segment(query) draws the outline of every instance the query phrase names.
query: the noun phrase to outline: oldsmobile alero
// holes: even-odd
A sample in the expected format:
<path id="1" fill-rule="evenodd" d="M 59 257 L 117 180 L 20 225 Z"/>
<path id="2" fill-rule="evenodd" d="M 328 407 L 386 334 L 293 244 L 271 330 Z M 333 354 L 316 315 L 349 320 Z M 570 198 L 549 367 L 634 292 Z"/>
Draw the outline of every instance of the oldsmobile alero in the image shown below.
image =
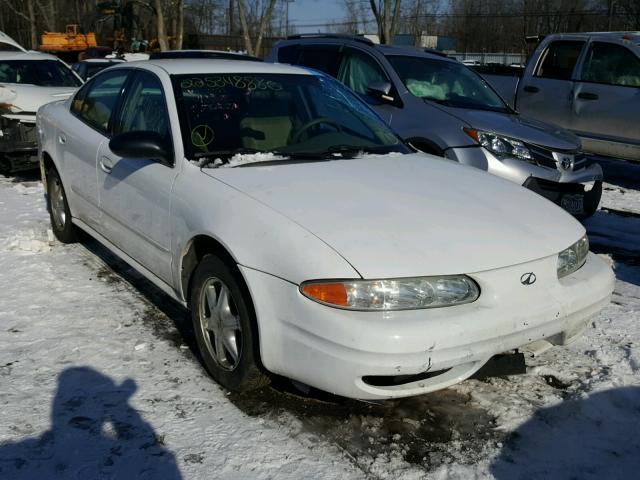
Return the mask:
<path id="1" fill-rule="evenodd" d="M 271 372 L 320 389 L 353 398 L 378 399 L 416 395 L 446 387 L 471 376 L 495 354 L 529 346 L 565 345 L 575 339 L 610 299 L 614 279 L 610 266 L 590 252 L 584 227 L 557 206 L 518 185 L 448 160 L 418 153 L 405 144 L 358 97 L 325 74 L 297 67 L 230 60 L 162 60 L 116 65 L 96 75 L 70 99 L 43 106 L 38 113 L 39 154 L 53 232 L 61 242 L 74 242 L 79 228 L 93 236 L 190 310 L 202 359 L 213 378 L 229 390 L 244 391 L 266 384 Z"/>

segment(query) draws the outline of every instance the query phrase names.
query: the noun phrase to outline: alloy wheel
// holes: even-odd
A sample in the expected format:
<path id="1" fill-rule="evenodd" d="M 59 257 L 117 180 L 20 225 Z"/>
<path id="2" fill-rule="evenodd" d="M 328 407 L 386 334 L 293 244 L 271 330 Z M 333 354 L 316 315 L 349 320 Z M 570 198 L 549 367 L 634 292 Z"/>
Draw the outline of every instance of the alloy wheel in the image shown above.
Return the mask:
<path id="1" fill-rule="evenodd" d="M 219 278 L 211 277 L 204 283 L 200 293 L 199 310 L 199 321 L 207 351 L 220 368 L 231 371 L 237 367 L 242 353 L 242 331 L 238 311 L 230 289 Z"/>

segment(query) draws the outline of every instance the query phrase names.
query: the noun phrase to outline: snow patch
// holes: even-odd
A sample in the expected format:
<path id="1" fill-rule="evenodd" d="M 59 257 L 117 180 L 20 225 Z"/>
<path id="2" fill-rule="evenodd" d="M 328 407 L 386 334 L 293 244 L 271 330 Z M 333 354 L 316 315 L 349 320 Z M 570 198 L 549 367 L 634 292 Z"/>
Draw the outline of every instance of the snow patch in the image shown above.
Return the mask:
<path id="1" fill-rule="evenodd" d="M 49 252 L 54 241 L 53 231 L 49 230 L 44 231 L 40 230 L 31 229 L 26 231 L 20 232 L 0 241 L 0 250 L 11 251 L 17 251 L 33 253 L 38 253 Z"/>

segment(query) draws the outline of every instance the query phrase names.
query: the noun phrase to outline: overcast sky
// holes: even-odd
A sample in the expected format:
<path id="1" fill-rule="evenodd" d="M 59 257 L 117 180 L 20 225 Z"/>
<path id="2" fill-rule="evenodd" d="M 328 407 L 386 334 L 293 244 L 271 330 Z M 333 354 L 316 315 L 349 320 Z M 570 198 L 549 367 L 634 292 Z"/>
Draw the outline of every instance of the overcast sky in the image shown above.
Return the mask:
<path id="1" fill-rule="evenodd" d="M 297 25 L 299 33 L 312 32 L 316 32 L 324 29 L 320 27 L 311 27 L 303 28 L 303 24 L 321 24 L 335 20 L 342 20 L 345 13 L 342 0 L 296 0 L 289 4 L 289 17 L 291 25 Z"/>

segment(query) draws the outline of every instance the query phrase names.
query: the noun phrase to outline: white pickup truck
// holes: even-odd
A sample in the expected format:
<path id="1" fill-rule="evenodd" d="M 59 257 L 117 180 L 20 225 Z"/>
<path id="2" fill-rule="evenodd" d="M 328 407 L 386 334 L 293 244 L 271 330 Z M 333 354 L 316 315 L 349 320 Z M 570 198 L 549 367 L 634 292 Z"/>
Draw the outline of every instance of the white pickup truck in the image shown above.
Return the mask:
<path id="1" fill-rule="evenodd" d="M 511 76 L 489 74 L 479 71 L 509 104 L 523 114 L 540 120 L 554 123 L 574 132 L 581 138 L 584 150 L 591 153 L 632 160 L 640 160 L 640 132 L 637 121 L 640 104 L 640 33 L 609 32 L 549 35 L 541 41 L 522 72 L 515 70 Z"/>

